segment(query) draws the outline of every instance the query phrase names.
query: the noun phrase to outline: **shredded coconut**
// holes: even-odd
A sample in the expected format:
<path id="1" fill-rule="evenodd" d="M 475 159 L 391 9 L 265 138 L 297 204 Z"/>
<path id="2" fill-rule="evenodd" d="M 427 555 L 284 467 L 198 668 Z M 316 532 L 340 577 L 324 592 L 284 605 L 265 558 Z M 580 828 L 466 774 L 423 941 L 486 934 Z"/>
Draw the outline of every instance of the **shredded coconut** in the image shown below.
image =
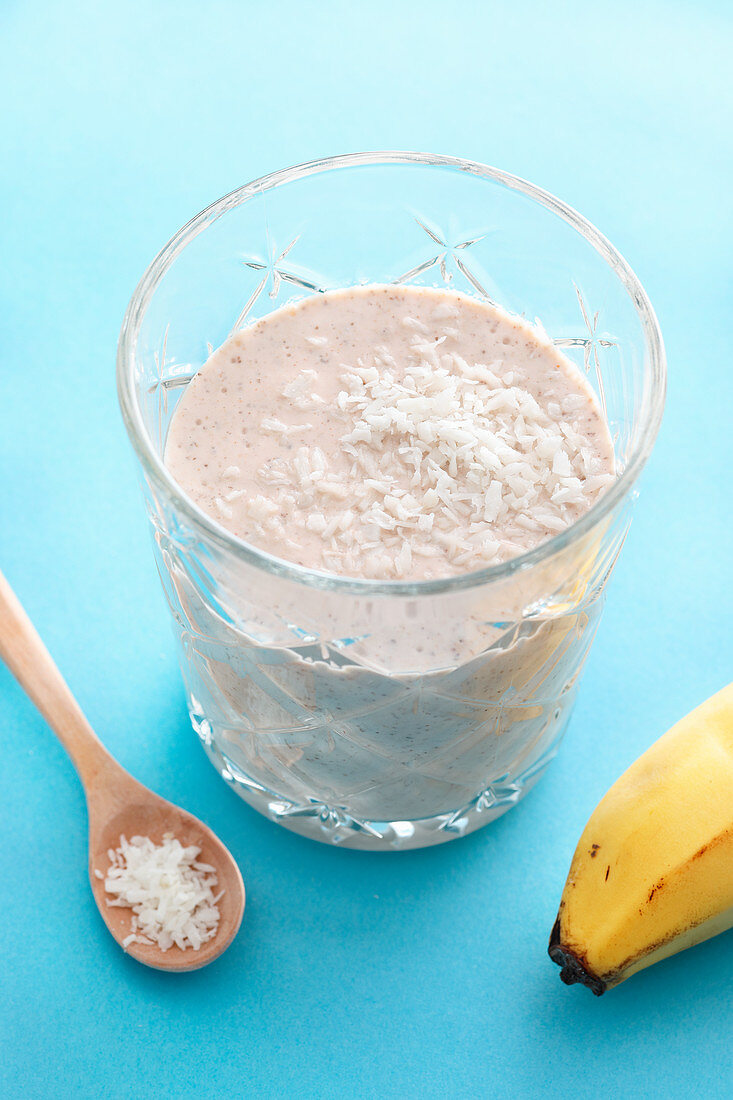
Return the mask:
<path id="1" fill-rule="evenodd" d="M 170 834 L 166 834 L 161 845 L 155 845 L 149 837 L 133 836 L 129 842 L 123 834 L 118 849 L 108 849 L 110 865 L 105 876 L 96 868 L 95 877 L 103 878 L 109 906 L 132 908 L 131 931 L 122 943 L 125 949 L 133 943 L 155 944 L 165 952 L 174 945 L 183 950 L 190 948 L 196 950 L 215 936 L 220 918 L 218 903 L 224 891 L 213 893 L 218 881 L 214 867 L 198 860 L 201 849 L 195 846 L 184 847 Z"/>
<path id="2" fill-rule="evenodd" d="M 377 348 L 372 361 L 342 365 L 336 411 L 345 422 L 339 449 L 349 462 L 349 484 L 329 470 L 328 460 L 318 446 L 299 446 L 291 457 L 266 464 L 258 473 L 270 492 L 249 498 L 246 511 L 263 536 L 287 524 L 288 531 L 306 530 L 322 536 L 325 558 L 333 569 L 348 570 L 355 553 L 379 549 L 379 569 L 399 578 L 410 574 L 414 554 L 426 556 L 425 535 L 429 534 L 456 566 L 492 565 L 516 553 L 511 531 L 536 532 L 538 540 L 565 528 L 614 477 L 596 468 L 586 440 L 567 418 L 584 404 L 582 396 L 542 407 L 530 392 L 500 376 L 501 364 L 467 363 L 459 354 L 442 351 L 441 340 L 428 344 L 420 334 L 425 325 L 409 316 L 402 323 L 415 331 L 413 359 L 398 378 L 384 349 Z M 296 408 L 313 407 L 316 372 L 305 370 L 282 391 Z M 262 430 L 294 435 L 308 426 L 290 428 L 270 416 L 261 422 Z"/>

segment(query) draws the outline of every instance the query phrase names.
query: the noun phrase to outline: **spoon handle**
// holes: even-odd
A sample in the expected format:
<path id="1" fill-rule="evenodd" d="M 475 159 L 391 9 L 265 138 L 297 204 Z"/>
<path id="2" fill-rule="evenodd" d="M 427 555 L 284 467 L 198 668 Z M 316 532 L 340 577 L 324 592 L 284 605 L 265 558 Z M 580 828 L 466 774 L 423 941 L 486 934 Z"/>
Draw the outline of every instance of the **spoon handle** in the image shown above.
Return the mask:
<path id="1" fill-rule="evenodd" d="M 112 765 L 118 767 L 96 736 L 14 592 L 0 571 L 0 657 L 44 717 L 70 756 L 85 787 Z"/>

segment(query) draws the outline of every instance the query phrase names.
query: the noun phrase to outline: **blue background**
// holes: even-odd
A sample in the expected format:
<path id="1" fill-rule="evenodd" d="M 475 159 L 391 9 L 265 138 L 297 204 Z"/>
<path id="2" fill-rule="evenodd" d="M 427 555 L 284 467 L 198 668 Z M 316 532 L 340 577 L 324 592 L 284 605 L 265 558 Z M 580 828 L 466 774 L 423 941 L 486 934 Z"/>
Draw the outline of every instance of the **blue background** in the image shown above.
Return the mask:
<path id="1" fill-rule="evenodd" d="M 0 668 L 3 944 L 0 965 L 0 1092 L 9 1097 L 198 1097 L 731 1096 L 733 933 L 659 965 L 597 1000 L 581 987 L 565 988 L 544 952 L 570 858 L 588 814 L 615 777 L 670 724 L 731 679 L 731 538 L 730 139 L 733 20 L 728 4 L 629 0 L 609 5 L 372 0 L 369 4 L 192 2 L 67 3 L 0 0 L 0 562 L 105 743 L 135 776 L 212 824 L 239 859 L 249 891 L 244 928 L 228 954 L 204 972 L 178 976 L 147 971 L 122 955 L 102 926 L 85 881 L 85 811 L 81 788 L 65 755 L 7 673 Z M 218 779 L 189 729 L 167 616 L 153 565 L 131 453 L 116 405 L 113 369 L 117 332 L 129 294 L 153 254 L 185 220 L 221 193 L 272 169 L 331 152 L 405 147 L 465 155 L 523 175 L 563 197 L 597 224 L 631 261 L 657 308 L 667 345 L 671 378 L 665 419 L 563 751 L 541 784 L 517 809 L 481 833 L 439 849 L 384 857 L 332 850 L 281 831 L 245 807 Z"/>

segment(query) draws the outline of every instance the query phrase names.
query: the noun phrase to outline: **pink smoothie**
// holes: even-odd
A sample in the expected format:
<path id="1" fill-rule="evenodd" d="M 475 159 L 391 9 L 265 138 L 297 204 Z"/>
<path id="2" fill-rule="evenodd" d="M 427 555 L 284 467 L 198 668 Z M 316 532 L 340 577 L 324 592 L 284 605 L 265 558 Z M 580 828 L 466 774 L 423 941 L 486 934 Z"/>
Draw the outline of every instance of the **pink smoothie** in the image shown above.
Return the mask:
<path id="1" fill-rule="evenodd" d="M 279 310 L 231 336 L 209 359 L 184 392 L 169 429 L 164 459 L 172 475 L 201 508 L 238 537 L 276 556 L 313 569 L 361 578 L 426 579 L 464 573 L 503 561 L 538 545 L 579 518 L 615 478 L 612 443 L 594 393 L 585 378 L 540 329 L 487 303 L 440 288 L 366 286 L 325 293 Z"/>

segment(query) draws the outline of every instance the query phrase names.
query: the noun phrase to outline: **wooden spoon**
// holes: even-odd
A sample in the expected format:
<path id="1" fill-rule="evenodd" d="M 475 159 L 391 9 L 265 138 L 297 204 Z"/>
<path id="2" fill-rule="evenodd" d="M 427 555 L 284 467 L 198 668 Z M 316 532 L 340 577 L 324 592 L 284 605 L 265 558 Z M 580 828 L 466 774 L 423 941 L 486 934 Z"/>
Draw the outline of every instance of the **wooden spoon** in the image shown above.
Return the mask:
<path id="1" fill-rule="evenodd" d="M 156 845 L 170 832 L 183 844 L 201 847 L 200 860 L 215 867 L 218 880 L 217 891 L 225 890 L 219 902 L 220 920 L 215 936 L 198 949 L 172 947 L 164 952 L 156 945 L 133 943 L 126 948 L 128 954 L 145 965 L 162 970 L 179 971 L 194 970 L 211 962 L 229 946 L 241 925 L 245 902 L 244 882 L 234 858 L 213 832 L 195 817 L 150 791 L 123 769 L 98 740 L 9 584 L 0 572 L 0 656 L 37 707 L 70 755 L 84 787 L 89 817 L 89 874 L 94 899 L 112 936 L 121 944 L 130 931 L 132 909 L 108 906 L 103 881 L 94 874 L 95 868 L 105 874 L 109 865 L 108 848 L 117 849 L 122 833 L 129 839 L 134 835 L 148 836 Z"/>

